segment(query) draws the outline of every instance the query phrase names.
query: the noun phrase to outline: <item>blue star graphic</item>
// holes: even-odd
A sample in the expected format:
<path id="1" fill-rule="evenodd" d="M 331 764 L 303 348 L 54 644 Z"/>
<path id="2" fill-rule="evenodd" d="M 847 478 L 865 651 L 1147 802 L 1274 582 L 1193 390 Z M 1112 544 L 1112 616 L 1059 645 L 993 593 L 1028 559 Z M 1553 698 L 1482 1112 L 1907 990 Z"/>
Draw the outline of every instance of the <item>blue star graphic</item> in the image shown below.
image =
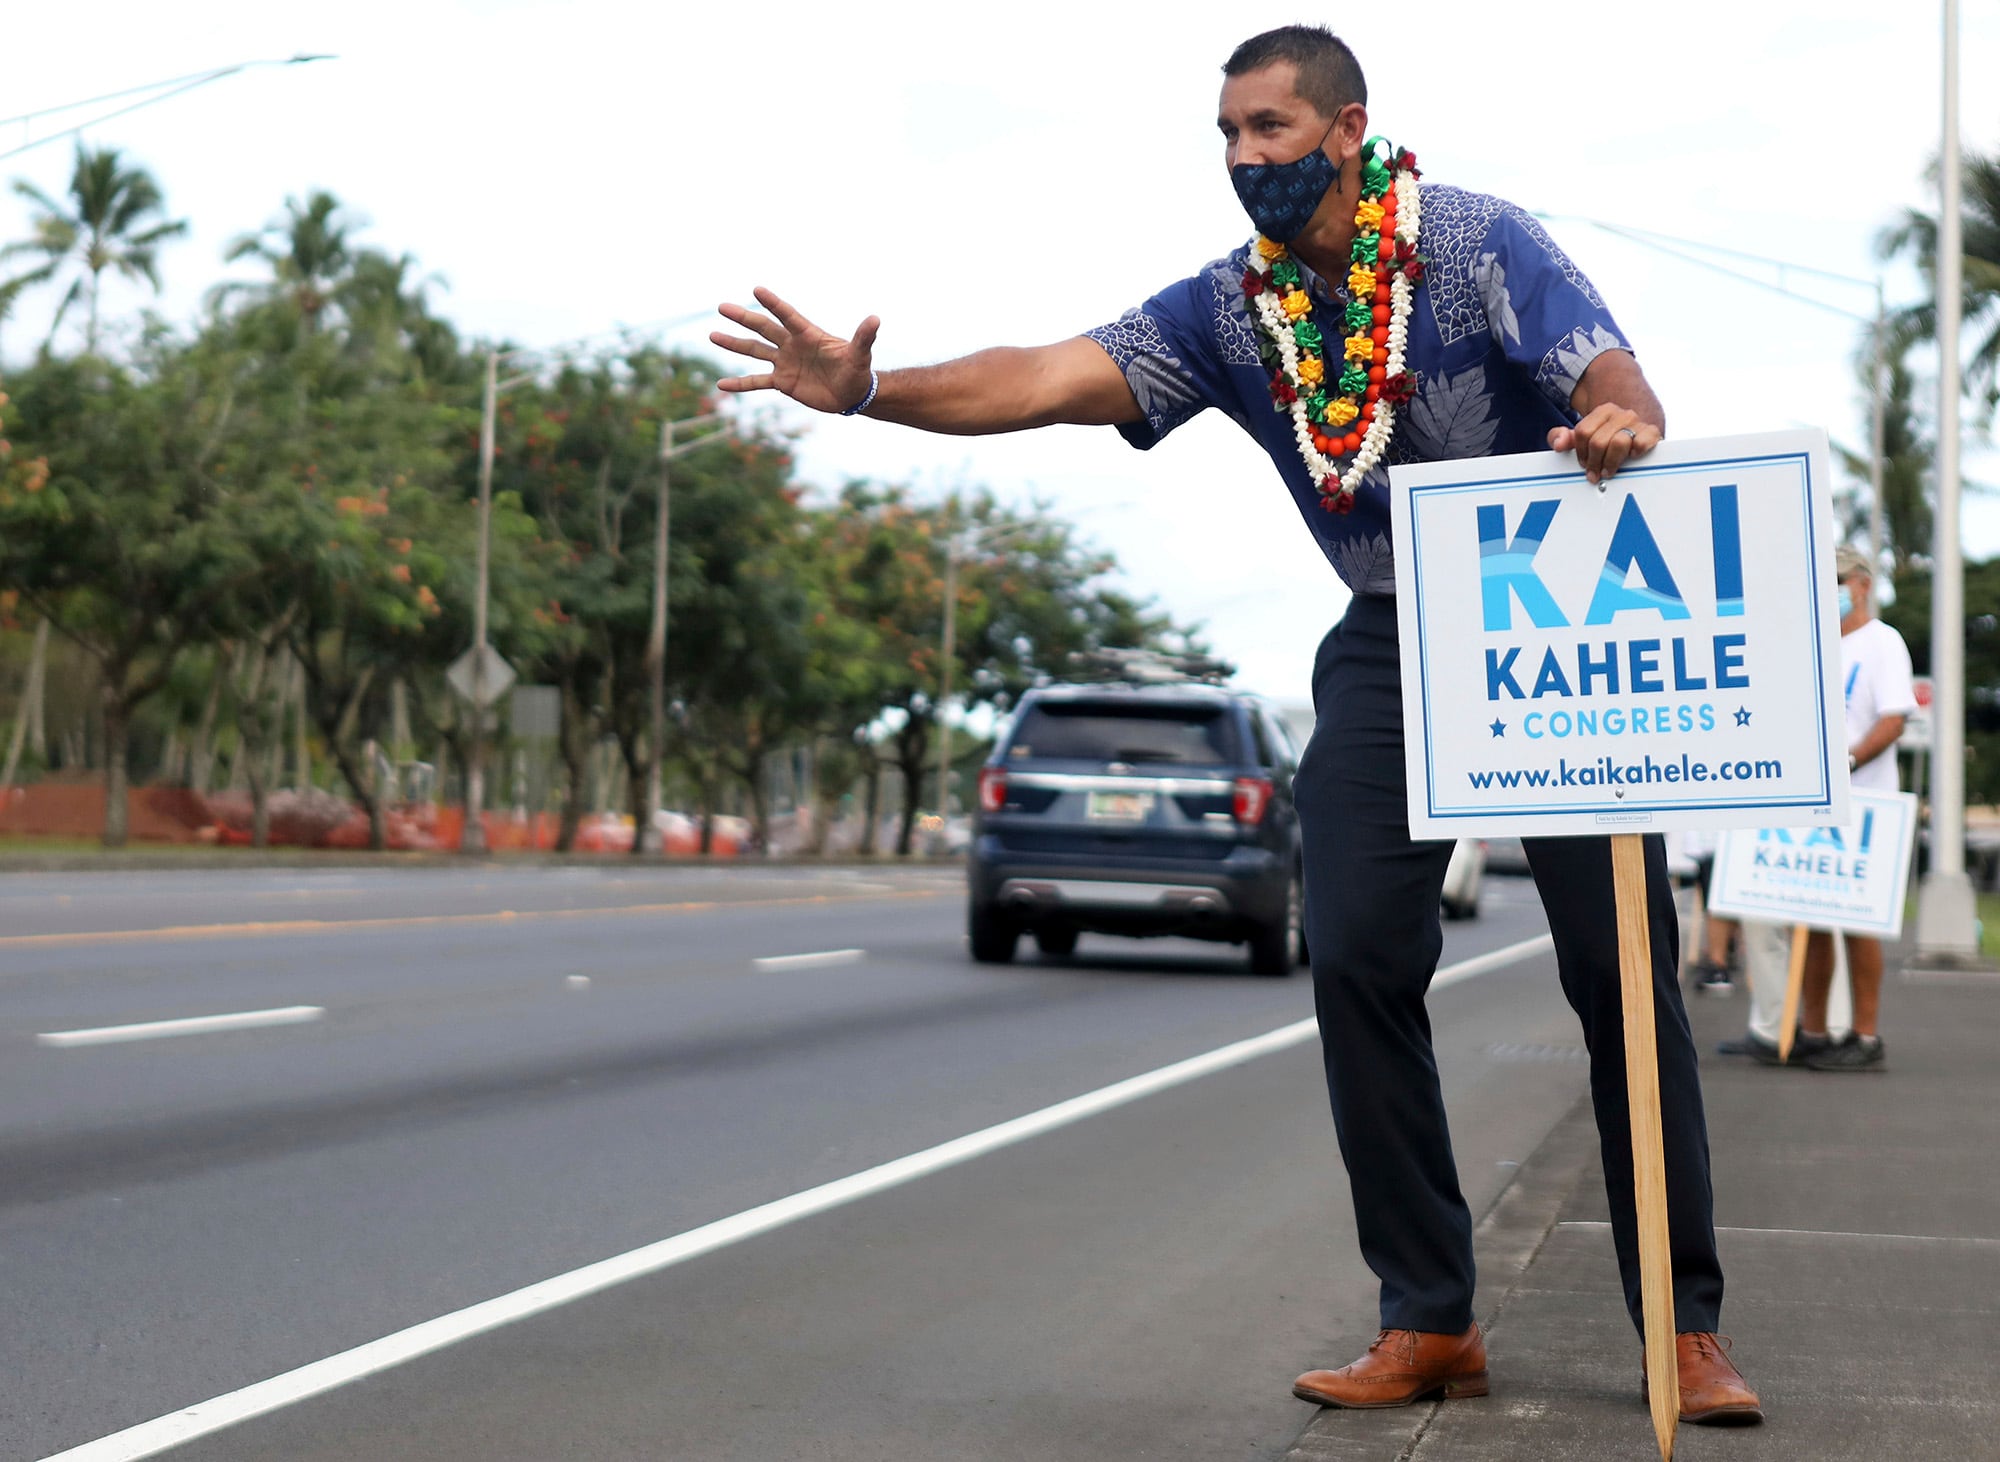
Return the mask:
<path id="1" fill-rule="evenodd" d="M 1506 727 L 1504 722 L 1496 718 L 1489 728 L 1494 738 L 1503 738 Z"/>
<path id="2" fill-rule="evenodd" d="M 1739 727 L 1746 727 L 1750 724 L 1751 714 L 1746 708 L 1739 708 L 1735 713 L 1735 724 Z"/>

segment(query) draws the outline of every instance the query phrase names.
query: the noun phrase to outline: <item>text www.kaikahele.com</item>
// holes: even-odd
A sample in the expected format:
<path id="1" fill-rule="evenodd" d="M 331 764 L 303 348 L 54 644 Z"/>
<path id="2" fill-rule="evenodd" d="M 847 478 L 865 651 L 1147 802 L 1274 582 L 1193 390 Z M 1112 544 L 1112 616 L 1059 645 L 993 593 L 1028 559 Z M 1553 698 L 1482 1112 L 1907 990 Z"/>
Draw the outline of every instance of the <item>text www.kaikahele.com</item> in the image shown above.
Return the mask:
<path id="1" fill-rule="evenodd" d="M 1642 760 L 1621 762 L 1607 755 L 1576 766 L 1561 758 L 1556 768 L 1469 771 L 1467 775 L 1475 789 L 1557 788 L 1668 785 L 1688 783 L 1764 781 L 1783 778 L 1782 762 L 1775 759 L 1727 760 L 1711 763 L 1682 756 L 1677 760 L 1659 761 L 1647 754 Z"/>

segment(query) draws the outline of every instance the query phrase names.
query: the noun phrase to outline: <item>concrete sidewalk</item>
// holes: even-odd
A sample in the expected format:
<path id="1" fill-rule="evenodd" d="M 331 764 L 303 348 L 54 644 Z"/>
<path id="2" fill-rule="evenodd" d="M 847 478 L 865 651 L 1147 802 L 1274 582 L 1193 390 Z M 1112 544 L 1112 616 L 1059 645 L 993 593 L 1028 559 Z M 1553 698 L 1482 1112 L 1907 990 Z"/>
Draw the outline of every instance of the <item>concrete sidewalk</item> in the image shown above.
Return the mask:
<path id="1" fill-rule="evenodd" d="M 1772 1068 L 1714 1053 L 1717 1040 L 1742 1033 L 1746 996 L 1688 999 L 1703 1063 L 1720 1244 L 1730 1286 L 1723 1322 L 1739 1365 L 1762 1396 L 1767 1422 L 1752 1430 L 1681 1426 L 1676 1458 L 1880 1462 L 1883 1458 L 2000 1459 L 2000 976 L 1935 974 L 1905 968 L 1889 977 L 1884 996 L 1885 1072 L 1847 1075 Z M 1480 1319 L 1488 1331 L 1492 1396 L 1389 1412 L 1321 1412 L 1290 1455 L 1292 1462 L 1554 1462 L 1658 1456 L 1639 1390 L 1640 1346 L 1621 1300 L 1588 1102 L 1562 1122 L 1479 1227 Z M 1342 1364 L 1365 1347 L 1373 1332 L 1356 1329 L 1323 1364 Z"/>

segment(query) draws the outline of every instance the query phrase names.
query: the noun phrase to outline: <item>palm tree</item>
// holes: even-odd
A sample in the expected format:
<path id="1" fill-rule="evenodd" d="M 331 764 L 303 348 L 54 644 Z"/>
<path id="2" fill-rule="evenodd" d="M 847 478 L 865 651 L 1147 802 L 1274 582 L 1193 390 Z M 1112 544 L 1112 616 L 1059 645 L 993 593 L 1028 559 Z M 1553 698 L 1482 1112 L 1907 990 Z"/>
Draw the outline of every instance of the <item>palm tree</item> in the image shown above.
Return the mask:
<path id="1" fill-rule="evenodd" d="M 1925 422 L 1914 399 L 1914 378 L 1907 359 L 1908 341 L 1890 359 L 1883 425 L 1883 525 L 1893 559 L 1892 578 L 1900 583 L 1914 558 L 1929 558 L 1932 538 L 1931 477 L 1935 460 L 1935 444 L 1925 432 Z M 1871 477 L 1872 454 L 1835 443 L 1835 449 L 1852 480 L 1861 485 L 1848 501 L 1844 527 L 1849 541 L 1864 542 L 1869 518 L 1867 485 Z M 1857 359 L 1857 371 L 1866 392 L 1872 396 L 1876 361 L 1871 338 Z"/>
<path id="2" fill-rule="evenodd" d="M 1961 236 L 1963 259 L 1963 329 L 1976 342 L 1964 376 L 1968 391 L 1983 389 L 1988 411 L 2000 402 L 2000 155 L 1964 155 Z M 1883 258 L 1911 256 L 1931 283 L 1932 299 L 1902 312 L 1897 324 L 1910 336 L 1927 339 L 1935 337 L 1936 319 L 1935 287 L 1938 226 L 1935 216 L 1913 209 L 1897 224 L 1883 232 L 1877 246 Z"/>
<path id="3" fill-rule="evenodd" d="M 38 265 L 6 284 L 10 291 L 52 280 L 69 264 L 79 269 L 56 311 L 50 330 L 50 340 L 79 296 L 86 300 L 85 346 L 90 355 L 97 352 L 101 277 L 108 268 L 132 279 L 144 278 L 156 292 L 161 288 L 155 261 L 159 244 L 188 232 L 186 220 L 166 220 L 163 195 L 154 177 L 143 167 L 123 165 L 117 148 L 92 149 L 79 144 L 66 202 L 59 202 L 25 180 L 15 180 L 13 190 L 34 205 L 33 238 L 0 247 L 0 260 L 18 255 L 40 255 Z"/>
<path id="4" fill-rule="evenodd" d="M 270 222 L 260 233 L 241 235 L 229 245 L 224 258 L 231 262 L 248 257 L 261 260 L 272 269 L 272 281 L 256 290 L 268 299 L 287 299 L 297 310 L 308 331 L 315 330 L 355 260 L 348 235 L 360 222 L 347 214 L 333 194 L 317 189 L 302 203 L 296 198 L 287 198 L 285 215 Z M 219 287 L 214 296 L 218 299 L 251 286 L 238 284 Z"/>
<path id="5" fill-rule="evenodd" d="M 435 273 L 416 278 L 417 262 L 411 254 L 392 256 L 372 248 L 358 251 L 345 278 L 339 282 L 334 296 L 350 334 L 350 349 L 398 347 L 409 351 L 411 364 L 423 379 L 442 380 L 452 375 L 461 361 L 455 331 L 430 310 L 429 290 L 445 282 Z"/>

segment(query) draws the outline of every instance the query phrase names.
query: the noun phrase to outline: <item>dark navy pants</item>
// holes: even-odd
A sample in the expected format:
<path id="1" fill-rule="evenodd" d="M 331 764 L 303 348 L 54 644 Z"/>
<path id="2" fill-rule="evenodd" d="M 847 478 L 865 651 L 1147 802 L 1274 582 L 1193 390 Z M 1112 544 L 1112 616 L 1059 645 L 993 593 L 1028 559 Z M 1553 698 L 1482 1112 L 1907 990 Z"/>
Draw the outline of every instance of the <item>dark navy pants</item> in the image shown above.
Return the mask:
<path id="1" fill-rule="evenodd" d="M 1307 930 L 1329 1092 L 1364 1258 L 1381 1282 L 1381 1326 L 1459 1334 L 1473 1322 L 1472 1223 L 1453 1161 L 1425 1001 L 1442 947 L 1439 899 L 1452 844 L 1411 841 L 1407 823 L 1403 719 L 1394 599 L 1359 595 L 1319 648 L 1313 679 L 1317 724 L 1295 782 L 1304 846 Z M 1552 930 L 1562 988 L 1583 1024 L 1618 1264 L 1630 1313 L 1640 1321 L 1641 1296 L 1610 843 L 1604 838 L 1528 839 L 1524 845 Z M 1716 1330 L 1723 1285 L 1714 1239 L 1708 1150 L 1695 1053 L 1677 981 L 1679 928 L 1660 838 L 1646 838 L 1649 912 L 1677 1330 Z"/>

